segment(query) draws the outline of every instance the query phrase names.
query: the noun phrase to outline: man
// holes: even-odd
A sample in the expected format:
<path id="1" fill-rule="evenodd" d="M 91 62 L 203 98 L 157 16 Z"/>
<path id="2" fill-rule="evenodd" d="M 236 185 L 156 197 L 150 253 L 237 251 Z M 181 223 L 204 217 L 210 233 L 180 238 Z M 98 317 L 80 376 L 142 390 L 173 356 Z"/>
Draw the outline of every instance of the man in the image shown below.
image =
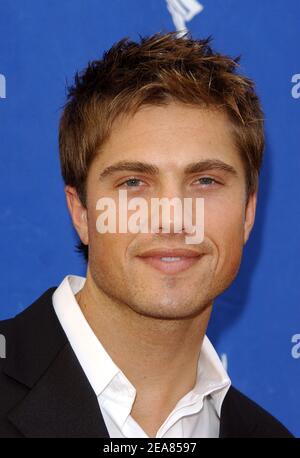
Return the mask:
<path id="1" fill-rule="evenodd" d="M 76 76 L 60 121 L 60 157 L 68 208 L 88 263 L 86 278 L 68 275 L 58 287 L 50 288 L 28 308 L 13 319 L 2 322 L 0 331 L 7 339 L 7 358 L 1 362 L 1 437 L 186 437 L 291 437 L 290 433 L 273 417 L 234 388 L 213 347 L 205 334 L 215 298 L 231 284 L 239 269 L 243 248 L 254 224 L 259 174 L 264 146 L 263 114 L 252 81 L 236 73 L 237 61 L 212 51 L 208 40 L 195 40 L 170 33 L 144 38 L 138 43 L 124 39 L 117 43 L 98 61 L 91 62 L 85 71 Z M 128 200 L 138 198 L 149 204 L 155 199 L 190 199 L 194 202 L 204 202 L 204 220 L 198 221 L 195 206 L 178 231 L 178 214 L 172 210 L 167 217 L 160 214 L 155 231 L 118 230 L 106 231 L 99 217 L 103 202 L 115 202 L 115 224 L 121 221 L 120 191 L 126 192 Z M 187 243 L 186 237 L 204 223 L 204 235 L 198 243 Z M 148 226 L 152 215 L 148 209 L 144 215 Z M 133 216 L 131 205 L 126 216 Z"/>

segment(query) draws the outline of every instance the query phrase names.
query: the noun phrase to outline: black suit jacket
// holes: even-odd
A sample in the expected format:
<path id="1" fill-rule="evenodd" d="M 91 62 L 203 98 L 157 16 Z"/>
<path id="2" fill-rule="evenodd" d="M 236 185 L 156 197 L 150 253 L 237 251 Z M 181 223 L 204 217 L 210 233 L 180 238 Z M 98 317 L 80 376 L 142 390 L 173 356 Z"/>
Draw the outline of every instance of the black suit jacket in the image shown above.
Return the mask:
<path id="1" fill-rule="evenodd" d="M 110 438 L 103 419 L 97 399 L 69 343 L 52 306 L 52 295 L 56 287 L 50 288 L 30 306 L 14 318 L 0 322 L 0 333 L 6 337 L 6 358 L 0 359 L 0 437 L 47 437 L 68 438 L 83 437 Z M 222 405 L 220 424 L 220 437 L 293 437 L 286 428 L 268 413 L 233 387 L 230 387 Z"/>

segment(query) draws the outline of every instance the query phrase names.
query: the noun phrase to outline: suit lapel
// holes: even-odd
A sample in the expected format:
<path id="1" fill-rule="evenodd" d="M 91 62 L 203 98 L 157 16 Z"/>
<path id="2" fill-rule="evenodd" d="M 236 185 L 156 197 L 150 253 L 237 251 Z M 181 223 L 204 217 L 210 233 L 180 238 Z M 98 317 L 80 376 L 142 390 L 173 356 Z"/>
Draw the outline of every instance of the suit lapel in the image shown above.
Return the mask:
<path id="1" fill-rule="evenodd" d="M 222 404 L 220 420 L 220 427 L 219 438 L 240 438 L 253 437 L 252 434 L 257 424 L 256 419 L 250 416 L 251 410 L 248 415 L 242 415 L 243 411 L 249 409 L 248 405 L 243 404 L 243 396 L 231 385 Z"/>
<path id="2" fill-rule="evenodd" d="M 7 359 L 4 371 L 8 375 L 24 385 L 28 388 L 28 395 L 10 411 L 8 418 L 25 437 L 63 437 L 67 438 L 84 437 L 109 437 L 100 409 L 97 398 L 84 373 L 59 323 L 52 305 L 52 294 L 56 288 L 50 288 L 34 303 L 12 321 L 8 339 Z"/>
<path id="3" fill-rule="evenodd" d="M 232 402 L 232 398 L 234 398 L 234 390 L 231 385 L 227 392 L 222 404 L 221 410 L 220 421 L 220 425 L 219 438 L 223 438 L 238 437 L 239 435 L 238 431 L 239 429 L 239 423 L 234 413 L 234 405 Z"/>
<path id="4" fill-rule="evenodd" d="M 9 415 L 10 421 L 27 437 L 55 437 L 59 438 L 94 437 L 109 437 L 108 433 L 101 414 L 98 401 L 68 342 L 60 352 L 46 372 L 38 381 L 25 398 Z"/>

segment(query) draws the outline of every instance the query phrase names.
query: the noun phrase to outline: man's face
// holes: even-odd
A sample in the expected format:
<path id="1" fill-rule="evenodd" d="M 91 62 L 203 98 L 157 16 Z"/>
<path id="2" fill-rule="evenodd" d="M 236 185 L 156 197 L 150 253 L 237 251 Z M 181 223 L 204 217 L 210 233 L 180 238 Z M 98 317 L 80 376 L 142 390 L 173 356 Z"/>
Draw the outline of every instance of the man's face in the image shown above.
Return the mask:
<path id="1" fill-rule="evenodd" d="M 245 198 L 245 174 L 243 164 L 234 145 L 228 118 L 222 112 L 172 103 L 165 107 L 144 106 L 133 117 L 120 120 L 115 124 L 110 137 L 91 166 L 87 180 L 87 236 L 85 241 L 89 243 L 89 270 L 95 286 L 99 292 L 145 316 L 180 319 L 197 315 L 231 284 L 239 268 L 243 248 L 253 224 L 255 215 L 256 195 L 251 195 L 247 208 Z M 102 234 L 97 231 L 96 222 L 99 215 L 96 205 L 99 198 L 108 197 L 115 199 L 117 210 L 120 189 L 127 190 L 128 201 L 134 197 L 143 197 L 150 204 L 151 197 L 168 198 L 177 197 L 204 198 L 204 240 L 197 244 L 186 244 L 184 232 L 155 233 L 110 233 Z M 108 168 L 125 161 L 142 163 L 153 166 L 155 171 L 134 171 L 134 167 L 102 173 Z M 193 250 L 194 257 L 179 256 L 180 260 L 162 260 L 169 251 L 177 249 Z M 203 161 L 216 161 L 226 164 L 224 168 L 203 168 Z M 148 252 L 153 249 L 159 250 L 154 255 Z"/>

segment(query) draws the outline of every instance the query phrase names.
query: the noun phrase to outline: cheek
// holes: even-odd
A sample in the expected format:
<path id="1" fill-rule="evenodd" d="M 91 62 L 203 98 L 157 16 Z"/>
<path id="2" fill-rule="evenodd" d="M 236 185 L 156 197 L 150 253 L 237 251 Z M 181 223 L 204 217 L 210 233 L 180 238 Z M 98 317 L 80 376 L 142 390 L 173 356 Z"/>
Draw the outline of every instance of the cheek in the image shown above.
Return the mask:
<path id="1" fill-rule="evenodd" d="M 116 275 L 116 272 L 123 270 L 123 266 L 125 265 L 127 248 L 131 241 L 134 235 L 130 233 L 121 234 L 117 233 L 99 233 L 96 226 L 96 222 L 99 215 L 99 211 L 94 211 L 89 214 L 88 228 L 89 234 L 89 242 L 90 264 L 93 264 L 94 269 L 105 272 L 111 276 Z"/>
<path id="2" fill-rule="evenodd" d="M 214 244 L 214 248 L 217 250 L 218 262 L 221 266 L 227 265 L 229 268 L 231 264 L 239 263 L 243 247 L 244 227 L 244 208 L 241 200 L 233 202 L 232 200 L 229 202 L 223 201 L 218 204 L 214 203 L 207 203 L 205 214 L 205 236 Z"/>
<path id="3" fill-rule="evenodd" d="M 97 210 L 97 201 L 104 196 L 100 196 L 90 203 L 88 211 L 88 225 L 89 245 L 90 261 L 92 258 L 97 261 L 97 266 L 103 263 L 103 267 L 107 270 L 110 269 L 121 270 L 125 268 L 127 252 L 129 245 L 133 242 L 136 237 L 140 237 L 140 235 L 131 232 L 119 233 L 120 224 L 119 217 L 119 209 L 118 200 L 114 199 L 116 204 L 115 209 L 111 210 L 108 217 L 107 209 L 103 210 Z M 110 232 L 101 233 L 97 227 L 97 223 L 100 219 L 105 226 L 109 225 L 107 221 L 114 222 L 111 226 Z M 126 212 L 125 221 L 129 222 L 134 210 Z M 105 220 L 100 216 L 105 214 L 106 216 Z M 115 230 L 117 231 L 114 233 L 110 233 Z M 111 195 L 107 197 L 113 198 Z"/>

